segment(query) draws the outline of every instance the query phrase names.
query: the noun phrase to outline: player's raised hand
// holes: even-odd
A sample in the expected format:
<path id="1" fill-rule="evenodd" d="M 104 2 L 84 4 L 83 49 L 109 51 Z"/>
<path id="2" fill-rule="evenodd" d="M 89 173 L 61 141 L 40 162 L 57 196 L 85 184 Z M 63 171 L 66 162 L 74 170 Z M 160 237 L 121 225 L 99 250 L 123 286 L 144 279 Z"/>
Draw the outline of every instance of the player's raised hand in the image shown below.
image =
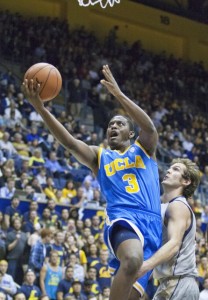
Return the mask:
<path id="1" fill-rule="evenodd" d="M 104 65 L 102 71 L 103 75 L 106 78 L 101 80 L 101 84 L 105 86 L 111 94 L 115 96 L 116 97 L 120 95 L 122 93 L 115 79 L 112 74 L 108 65 Z"/>
<path id="2" fill-rule="evenodd" d="M 40 94 L 40 84 L 35 83 L 33 80 L 34 79 L 29 80 L 25 79 L 22 84 L 22 91 L 27 99 L 34 107 L 36 110 L 36 108 L 40 108 L 44 106 L 39 94 Z"/>

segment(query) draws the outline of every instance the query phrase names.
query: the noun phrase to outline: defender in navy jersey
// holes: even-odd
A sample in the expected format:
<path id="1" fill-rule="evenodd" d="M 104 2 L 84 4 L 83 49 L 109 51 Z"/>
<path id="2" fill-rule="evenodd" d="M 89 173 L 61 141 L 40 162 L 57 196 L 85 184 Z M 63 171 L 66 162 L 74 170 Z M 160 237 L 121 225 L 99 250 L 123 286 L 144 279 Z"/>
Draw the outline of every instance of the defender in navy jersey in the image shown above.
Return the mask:
<path id="1" fill-rule="evenodd" d="M 195 300 L 199 300 L 199 289 L 196 280 L 197 274 L 195 252 L 196 220 L 193 212 L 186 199 L 190 198 L 193 194 L 199 183 L 200 179 L 200 174 L 196 164 L 188 159 L 174 159 L 162 182 L 164 190 L 162 209 L 162 214 L 164 222 L 163 227 L 163 245 L 151 258 L 144 262 L 138 276 L 141 276 L 155 267 L 154 276 L 161 282 L 153 300 L 179 300 L 184 299 Z"/>
<path id="2" fill-rule="evenodd" d="M 135 282 L 135 279 L 144 259 L 147 259 L 154 254 L 160 246 L 161 240 L 162 226 L 160 208 L 160 201 L 159 180 L 158 171 L 155 154 L 158 136 L 155 126 L 147 114 L 137 105 L 121 92 L 108 66 L 106 64 L 103 68 L 103 74 L 105 78 L 101 82 L 108 90 L 119 102 L 127 114 L 136 124 L 140 129 L 140 134 L 131 146 L 131 141 L 135 135 L 132 122 L 129 118 L 119 115 L 115 116 L 110 120 L 107 131 L 107 137 L 110 150 L 105 150 L 96 146 L 90 146 L 74 138 L 55 118 L 44 106 L 39 96 L 40 90 L 40 85 L 26 79 L 23 84 L 23 89 L 30 102 L 42 117 L 52 133 L 70 152 L 78 161 L 91 169 L 98 177 L 102 193 L 105 195 L 107 203 L 107 213 L 105 231 L 105 240 L 113 256 L 110 267 L 115 276 L 111 287 L 110 300 L 136 300 L 143 294 L 151 271 Z"/>

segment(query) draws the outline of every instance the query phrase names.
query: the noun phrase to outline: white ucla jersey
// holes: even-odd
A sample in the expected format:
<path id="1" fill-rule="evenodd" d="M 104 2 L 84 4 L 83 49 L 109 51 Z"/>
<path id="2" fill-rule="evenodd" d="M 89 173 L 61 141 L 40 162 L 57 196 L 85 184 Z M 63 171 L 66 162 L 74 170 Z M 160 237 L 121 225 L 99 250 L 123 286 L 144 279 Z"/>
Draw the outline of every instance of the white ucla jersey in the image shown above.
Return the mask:
<path id="1" fill-rule="evenodd" d="M 183 196 L 178 196 L 180 197 L 175 198 L 168 203 L 163 204 L 161 209 L 163 220 L 163 234 L 162 243 L 163 245 L 168 242 L 168 235 L 167 228 L 164 220 L 168 218 L 166 212 L 170 203 L 177 201 L 179 201 L 183 203 L 187 206 L 190 211 L 191 215 L 191 222 L 190 227 L 186 231 L 184 235 L 180 249 L 170 261 L 163 263 L 157 266 L 154 270 L 154 278 L 161 279 L 167 277 L 178 276 L 182 275 L 197 276 L 196 262 L 195 253 L 195 249 L 196 241 L 195 243 L 196 229 L 196 220 L 193 212 L 191 208 L 186 200 Z"/>

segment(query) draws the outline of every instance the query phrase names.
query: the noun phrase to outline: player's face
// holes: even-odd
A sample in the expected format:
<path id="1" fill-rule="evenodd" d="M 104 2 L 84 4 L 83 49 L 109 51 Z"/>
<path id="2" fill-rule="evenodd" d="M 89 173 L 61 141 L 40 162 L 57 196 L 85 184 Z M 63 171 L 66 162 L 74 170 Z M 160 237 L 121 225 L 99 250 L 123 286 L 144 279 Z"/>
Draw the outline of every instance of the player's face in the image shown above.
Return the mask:
<path id="1" fill-rule="evenodd" d="M 124 144 L 130 141 L 130 131 L 128 122 L 125 117 L 119 116 L 114 116 L 110 121 L 108 125 L 107 131 L 107 135 L 108 143 L 111 149 L 116 150 L 118 150 L 124 146 Z"/>
<path id="2" fill-rule="evenodd" d="M 183 177 L 186 170 L 186 166 L 184 164 L 180 163 L 176 163 L 172 165 L 171 165 L 169 169 L 168 169 L 166 174 L 162 182 L 163 186 L 169 186 L 175 188 L 181 187 L 188 181 Z"/>

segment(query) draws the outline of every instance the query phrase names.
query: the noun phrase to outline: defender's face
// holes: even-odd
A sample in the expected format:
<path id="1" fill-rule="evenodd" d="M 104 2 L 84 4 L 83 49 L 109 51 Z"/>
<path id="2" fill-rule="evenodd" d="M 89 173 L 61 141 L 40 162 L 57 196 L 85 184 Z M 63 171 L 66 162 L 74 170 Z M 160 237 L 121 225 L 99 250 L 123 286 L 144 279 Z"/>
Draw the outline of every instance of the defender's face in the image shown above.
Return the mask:
<path id="1" fill-rule="evenodd" d="M 180 163 L 176 163 L 172 165 L 171 165 L 169 169 L 168 169 L 164 178 L 162 182 L 162 185 L 165 186 L 169 186 L 177 188 L 178 187 L 182 186 L 185 181 L 186 181 L 183 176 L 186 170 L 186 166 L 184 164 Z"/>
<path id="2" fill-rule="evenodd" d="M 110 121 L 108 125 L 107 131 L 107 135 L 108 143 L 111 149 L 115 149 L 119 150 L 119 149 L 123 144 L 124 143 L 130 139 L 130 135 L 129 137 L 130 132 L 129 125 L 127 121 L 124 117 L 120 116 L 114 116 Z"/>

